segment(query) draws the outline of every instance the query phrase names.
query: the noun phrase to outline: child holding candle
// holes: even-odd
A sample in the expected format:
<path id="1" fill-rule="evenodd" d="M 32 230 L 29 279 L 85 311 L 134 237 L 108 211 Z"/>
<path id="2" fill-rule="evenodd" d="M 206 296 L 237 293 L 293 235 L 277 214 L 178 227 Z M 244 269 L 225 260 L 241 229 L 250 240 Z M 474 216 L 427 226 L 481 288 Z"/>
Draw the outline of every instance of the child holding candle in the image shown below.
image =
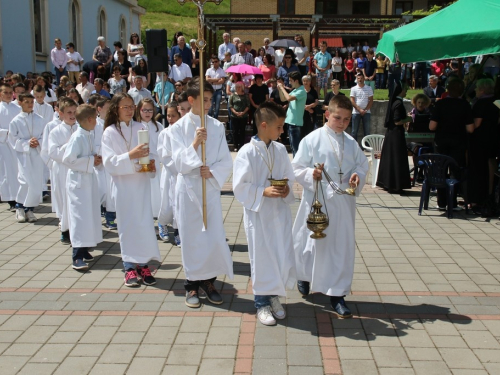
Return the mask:
<path id="1" fill-rule="evenodd" d="M 248 249 L 251 265 L 252 284 L 258 320 L 265 325 L 275 325 L 277 319 L 284 319 L 286 314 L 279 300 L 279 296 L 286 296 L 286 289 L 292 289 L 295 283 L 295 267 L 292 237 L 292 219 L 290 205 L 296 200 L 290 188 L 294 180 L 294 174 L 286 147 L 275 141 L 282 135 L 286 112 L 281 105 L 271 102 L 264 102 L 256 109 L 255 116 L 258 133 L 245 145 L 239 151 L 233 165 L 233 188 L 235 197 L 244 207 L 244 223 L 248 244 Z M 270 179 L 288 179 L 286 186 L 272 186 Z"/>
<path id="2" fill-rule="evenodd" d="M 150 152 L 155 160 L 159 160 L 158 151 L 157 152 L 158 139 L 160 132 L 164 129 L 163 125 L 155 120 L 155 108 L 153 100 L 148 98 L 144 98 L 138 104 L 136 110 L 136 117 L 137 121 L 142 122 L 143 128 L 149 131 L 149 144 Z M 160 193 L 160 173 L 156 173 L 154 178 L 150 179 L 151 187 L 151 200 L 153 216 L 157 218 L 160 207 L 161 194 Z"/>
<path id="3" fill-rule="evenodd" d="M 95 108 L 84 103 L 76 110 L 76 118 L 80 126 L 73 134 L 66 145 L 62 161 L 69 169 L 66 182 L 67 200 L 69 224 L 71 236 L 71 242 L 73 249 L 73 269 L 81 271 L 88 269 L 88 264 L 83 260 L 92 261 L 93 257 L 88 250 L 102 241 L 102 230 L 100 220 L 100 200 L 98 183 L 94 168 L 102 164 L 102 157 L 96 154 L 95 143 L 93 131 L 97 123 Z"/>
<path id="4" fill-rule="evenodd" d="M 201 286 L 211 304 L 222 304 L 223 300 L 213 284 L 219 274 L 227 274 L 231 280 L 233 276 L 231 253 L 227 245 L 223 222 L 220 193 L 222 187 L 232 170 L 232 159 L 226 142 L 224 125 L 214 118 L 207 116 L 214 90 L 209 83 L 205 83 L 203 95 L 200 95 L 200 77 L 195 77 L 187 83 L 187 93 L 191 111 L 173 126 L 171 132 L 172 157 L 178 176 L 175 193 L 175 217 L 179 226 L 182 245 L 182 260 L 186 277 L 184 284 L 186 291 L 185 304 L 190 307 L 200 307 L 198 291 Z M 206 178 L 207 227 L 204 226 L 202 211 L 203 204 L 202 185 L 202 178 Z M 206 148 L 206 166 L 203 166 L 201 146 L 204 141 Z M 205 128 L 201 128 L 201 116 L 205 116 Z M 201 111 L 202 100 L 204 104 L 204 114 Z"/>
<path id="5" fill-rule="evenodd" d="M 153 260 L 160 261 L 160 255 L 154 227 L 153 214 L 151 208 L 151 190 L 149 178 L 154 177 L 154 173 L 140 173 L 136 171 L 140 169 L 137 159 L 150 156 L 150 168 L 155 172 L 155 161 L 149 153 L 148 145 L 138 143 L 138 131 L 142 129 L 143 125 L 133 120 L 135 106 L 133 100 L 128 94 L 120 93 L 115 95 L 111 101 L 109 109 L 105 122 L 105 128 L 102 140 L 102 153 L 104 166 L 113 179 L 112 193 L 115 197 L 116 211 L 122 258 L 125 270 L 125 285 L 130 287 L 139 285 L 139 275 L 145 285 L 154 285 L 157 281 L 152 275 L 147 263 Z"/>
<path id="6" fill-rule="evenodd" d="M 180 246 L 180 239 L 173 212 L 175 192 L 175 186 L 177 179 L 177 172 L 173 163 L 169 136 L 171 127 L 181 118 L 178 108 L 177 102 L 170 102 L 167 107 L 167 118 L 169 126 L 160 132 L 157 147 L 158 154 L 162 163 L 161 180 L 160 188 L 161 192 L 160 208 L 158 216 L 158 220 L 159 236 L 162 241 L 168 241 L 168 232 L 167 225 L 171 223 L 174 230 L 174 240 L 177 246 Z"/>

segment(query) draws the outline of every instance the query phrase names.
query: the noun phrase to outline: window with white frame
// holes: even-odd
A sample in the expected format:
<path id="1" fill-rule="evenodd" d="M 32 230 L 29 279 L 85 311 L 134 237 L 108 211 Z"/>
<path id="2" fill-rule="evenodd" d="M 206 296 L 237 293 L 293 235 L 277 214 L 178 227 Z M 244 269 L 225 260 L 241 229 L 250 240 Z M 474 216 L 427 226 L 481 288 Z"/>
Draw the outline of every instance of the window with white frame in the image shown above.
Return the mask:
<path id="1" fill-rule="evenodd" d="M 99 11 L 98 20 L 98 32 L 99 36 L 102 36 L 107 39 L 107 19 L 105 10 L 101 7 Z"/>

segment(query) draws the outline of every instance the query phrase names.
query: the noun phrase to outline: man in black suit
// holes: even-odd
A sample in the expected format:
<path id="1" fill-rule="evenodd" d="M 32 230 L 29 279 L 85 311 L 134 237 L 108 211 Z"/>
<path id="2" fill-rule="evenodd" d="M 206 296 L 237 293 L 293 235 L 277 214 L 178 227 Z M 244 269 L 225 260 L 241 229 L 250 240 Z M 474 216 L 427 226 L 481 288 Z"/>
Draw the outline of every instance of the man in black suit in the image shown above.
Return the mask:
<path id="1" fill-rule="evenodd" d="M 429 86 L 424 88 L 424 94 L 428 96 L 431 100 L 431 107 L 433 107 L 436 101 L 436 100 L 440 100 L 442 95 L 445 91 L 445 90 L 442 86 L 438 86 L 438 77 L 432 74 L 429 78 Z"/>

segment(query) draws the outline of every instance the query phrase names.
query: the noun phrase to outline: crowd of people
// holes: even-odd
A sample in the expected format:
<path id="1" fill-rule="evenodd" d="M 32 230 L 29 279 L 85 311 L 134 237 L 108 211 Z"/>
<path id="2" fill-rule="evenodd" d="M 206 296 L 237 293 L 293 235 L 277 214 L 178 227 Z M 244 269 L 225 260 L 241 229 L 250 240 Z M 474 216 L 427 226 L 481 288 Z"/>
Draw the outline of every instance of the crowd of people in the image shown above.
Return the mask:
<path id="1" fill-rule="evenodd" d="M 314 290 L 328 295 L 334 313 L 343 319 L 353 316 L 343 297 L 349 293 L 353 275 L 355 247 L 354 234 L 355 197 L 335 194 L 323 203 L 339 217 L 331 217 L 327 235 L 336 239 L 335 243 L 311 239 L 306 223 L 316 183 L 328 186 L 322 171 L 338 177 L 334 184 L 340 189 L 362 189 L 368 168 L 367 160 L 355 141 L 345 133 L 353 108 L 351 100 L 334 89 L 332 99 L 327 102 L 328 120 L 324 126 L 304 136 L 302 126 L 314 120 L 305 118 L 319 103 L 310 75 L 303 76 L 303 65 L 292 51 L 285 49 L 279 77 L 273 76 L 273 51 L 266 40 L 261 64 L 263 75 L 234 76 L 228 81 L 218 56 L 212 56 L 205 78 L 196 71 L 199 61 L 194 45 L 187 47 L 183 36 L 178 34 L 171 50 L 172 67 L 153 76 L 147 69 L 147 60 L 137 34 L 133 34 L 126 50 L 116 41 L 114 54 L 106 45 L 105 39 L 100 36 L 91 61 L 85 62 L 70 43 L 63 50 L 61 40 L 57 38 L 51 55 L 55 73 L 27 74 L 8 72 L 0 83 L 0 194 L 19 223 L 36 223 L 35 209 L 50 196 L 51 210 L 59 220 L 61 243 L 72 246 L 72 268 L 84 273 L 93 259 L 92 249 L 103 240 L 102 227 L 118 232 L 126 286 L 154 285 L 162 271 L 150 269 L 151 261 L 161 261 L 155 224 L 157 219 L 159 241 L 172 241 L 181 248 L 185 277 L 185 304 L 192 308 L 200 307 L 199 291 L 201 287 L 209 303 L 220 304 L 224 302 L 213 282 L 222 273 L 233 279 L 233 265 L 224 230 L 220 192 L 231 172 L 236 199 L 243 205 L 257 315 L 261 324 L 270 325 L 287 315 L 278 298 L 296 284 L 303 296 Z M 228 100 L 235 127 L 253 125 L 253 136 L 246 140 L 245 133 L 239 134 L 238 154 L 234 164 L 227 143 L 225 125 L 217 120 L 218 102 L 223 95 Z M 294 224 L 289 206 L 296 200 L 290 186 L 295 180 L 304 186 L 302 202 Z M 228 57 L 224 50 L 225 65 L 253 61 L 240 42 L 237 53 Z M 276 141 L 282 134 L 287 123 L 295 159 L 291 163 L 285 147 Z M 202 179 L 206 180 L 207 227 L 202 216 Z M 206 164 L 201 159 L 201 144 L 206 144 Z M 201 79 L 205 79 L 205 91 L 200 93 Z M 270 180 L 281 180 L 280 186 L 271 185 Z M 204 115 L 205 127 L 200 127 Z M 332 251 L 317 250 L 327 247 Z"/>

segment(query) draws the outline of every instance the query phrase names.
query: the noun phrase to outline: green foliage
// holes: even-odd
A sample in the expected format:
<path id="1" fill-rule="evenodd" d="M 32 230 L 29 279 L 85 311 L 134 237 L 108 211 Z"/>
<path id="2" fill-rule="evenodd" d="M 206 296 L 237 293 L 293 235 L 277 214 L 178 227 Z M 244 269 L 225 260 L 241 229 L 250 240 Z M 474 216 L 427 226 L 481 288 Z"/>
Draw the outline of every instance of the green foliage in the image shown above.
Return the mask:
<path id="1" fill-rule="evenodd" d="M 181 5 L 175 0 L 139 0 L 138 2 L 140 6 L 144 7 L 148 13 L 152 12 L 159 13 L 168 13 L 172 15 L 187 17 L 197 17 L 197 7 L 190 0 L 183 5 Z M 204 9 L 205 14 L 229 14 L 230 10 L 230 0 L 223 0 L 221 4 L 217 6 L 216 4 L 206 2 Z"/>
<path id="2" fill-rule="evenodd" d="M 427 9 L 414 10 L 412 11 L 404 12 L 403 15 L 428 16 L 439 11 L 443 8 L 447 6 L 452 4 L 459 0 L 453 0 L 455 1 L 450 1 L 447 5 L 443 6 L 433 5 L 431 8 Z"/>

